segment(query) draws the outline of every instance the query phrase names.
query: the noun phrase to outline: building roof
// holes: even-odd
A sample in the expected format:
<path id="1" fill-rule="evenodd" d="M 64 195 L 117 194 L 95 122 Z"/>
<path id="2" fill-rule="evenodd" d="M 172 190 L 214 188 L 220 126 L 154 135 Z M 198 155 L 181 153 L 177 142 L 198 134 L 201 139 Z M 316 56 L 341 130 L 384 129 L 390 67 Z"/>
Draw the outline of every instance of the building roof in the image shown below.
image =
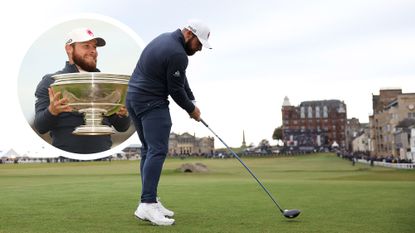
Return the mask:
<path id="1" fill-rule="evenodd" d="M 183 137 L 189 138 L 194 137 L 194 136 L 186 132 L 181 135 Z"/>
<path id="2" fill-rule="evenodd" d="M 383 91 L 400 91 L 403 90 L 399 87 L 381 87 L 380 90 Z"/>
<path id="3" fill-rule="evenodd" d="M 300 106 L 310 106 L 310 105 L 314 106 L 318 105 L 322 106 L 326 105 L 324 106 L 336 107 L 341 104 L 345 104 L 342 101 L 338 100 L 318 100 L 314 101 L 305 101 L 301 102 Z"/>
<path id="4" fill-rule="evenodd" d="M 125 148 L 141 148 L 141 144 L 130 144 L 130 145 Z"/>

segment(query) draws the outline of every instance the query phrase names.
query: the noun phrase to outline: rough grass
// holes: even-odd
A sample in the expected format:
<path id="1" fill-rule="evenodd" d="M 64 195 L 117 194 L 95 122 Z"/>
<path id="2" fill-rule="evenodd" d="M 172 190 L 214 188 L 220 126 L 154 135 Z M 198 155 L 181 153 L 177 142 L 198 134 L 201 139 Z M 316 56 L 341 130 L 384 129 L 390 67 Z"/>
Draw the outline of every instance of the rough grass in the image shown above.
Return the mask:
<path id="1" fill-rule="evenodd" d="M 169 227 L 157 227 L 135 219 L 133 213 L 137 205 L 139 189 L 138 161 L 91 162 L 56 164 L 0 164 L 0 232 L 175 232 L 331 232 L 413 232 L 413 220 L 415 216 L 415 171 L 399 170 L 356 164 L 356 166 L 331 154 L 319 154 L 294 157 L 264 158 L 242 158 L 246 163 L 273 194 L 281 205 L 288 209 L 297 208 L 302 210 L 302 214 L 294 220 L 285 219 L 256 182 L 235 159 L 214 160 L 210 159 L 170 159 L 166 161 L 159 189 L 164 205 L 176 211 L 176 225 Z M 182 163 L 193 163 L 200 162 L 208 165 L 209 173 L 181 173 L 176 170 Z"/>

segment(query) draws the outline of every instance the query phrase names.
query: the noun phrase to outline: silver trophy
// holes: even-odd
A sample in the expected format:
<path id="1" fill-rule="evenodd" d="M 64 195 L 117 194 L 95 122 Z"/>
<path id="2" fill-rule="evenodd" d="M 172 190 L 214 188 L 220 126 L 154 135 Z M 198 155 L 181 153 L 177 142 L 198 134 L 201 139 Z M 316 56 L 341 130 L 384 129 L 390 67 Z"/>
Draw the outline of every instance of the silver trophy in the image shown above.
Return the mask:
<path id="1" fill-rule="evenodd" d="M 68 99 L 68 105 L 72 107 L 73 111 L 77 111 L 84 114 L 85 124 L 78 127 L 73 131 L 74 135 L 106 135 L 115 133 L 115 130 L 111 127 L 102 124 L 103 116 L 109 116 L 119 111 L 120 107 L 125 104 L 128 84 L 130 76 L 124 75 L 95 72 L 90 72 L 88 73 L 75 73 L 61 74 L 52 76 L 55 80 L 51 87 L 55 93 L 61 92 L 62 96 Z"/>

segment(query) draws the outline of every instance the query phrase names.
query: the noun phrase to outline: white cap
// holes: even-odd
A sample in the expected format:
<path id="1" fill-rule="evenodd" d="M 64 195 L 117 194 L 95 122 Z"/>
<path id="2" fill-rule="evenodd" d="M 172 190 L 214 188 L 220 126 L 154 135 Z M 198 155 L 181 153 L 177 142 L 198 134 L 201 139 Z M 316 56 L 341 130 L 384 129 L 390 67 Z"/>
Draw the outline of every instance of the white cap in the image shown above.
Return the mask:
<path id="1" fill-rule="evenodd" d="M 189 20 L 185 28 L 189 30 L 194 34 L 195 34 L 204 47 L 211 49 L 212 48 L 209 43 L 208 41 L 210 34 L 210 29 L 202 22 L 198 20 Z"/>
<path id="2" fill-rule="evenodd" d="M 89 41 L 94 39 L 98 42 L 97 43 L 96 45 L 99 47 L 104 46 L 106 43 L 104 39 L 100 37 L 96 37 L 90 28 L 77 28 L 68 33 L 66 43 L 68 45 L 77 42 L 82 42 Z"/>

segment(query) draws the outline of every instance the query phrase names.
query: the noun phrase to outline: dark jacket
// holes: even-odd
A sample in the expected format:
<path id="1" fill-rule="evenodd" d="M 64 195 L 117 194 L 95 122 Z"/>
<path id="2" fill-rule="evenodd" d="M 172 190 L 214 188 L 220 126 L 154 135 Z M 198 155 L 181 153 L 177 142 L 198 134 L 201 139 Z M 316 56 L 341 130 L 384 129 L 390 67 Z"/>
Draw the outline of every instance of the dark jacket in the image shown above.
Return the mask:
<path id="1" fill-rule="evenodd" d="M 143 111 L 147 108 L 166 103 L 168 104 L 168 94 L 182 108 L 190 114 L 196 108 L 192 102 L 195 98 L 189 86 L 186 74 L 186 69 L 188 65 L 188 57 L 185 50 L 185 42 L 184 37 L 180 29 L 175 30 L 177 31 L 162 34 L 150 42 L 144 49 L 136 66 L 129 83 L 127 99 L 132 101 L 137 105 L 143 105 Z"/>
<path id="2" fill-rule="evenodd" d="M 35 117 L 34 124 L 37 131 L 41 134 L 49 132 L 52 139 L 52 145 L 63 150 L 70 152 L 83 154 L 101 152 L 110 149 L 112 145 L 112 141 L 110 135 L 98 136 L 80 136 L 72 134 L 75 128 L 85 123 L 82 114 L 75 112 L 65 112 L 61 113 L 57 116 L 53 116 L 48 109 L 50 102 L 48 93 L 48 89 L 55 80 L 51 77 L 56 74 L 73 73 L 79 72 L 76 65 L 66 62 L 65 66 L 62 70 L 55 73 L 45 75 L 38 85 L 35 94 L 36 98 L 35 109 Z M 115 114 L 108 117 L 104 117 L 103 123 L 110 126 L 112 125 L 117 131 L 124 132 L 130 127 L 130 117 L 119 117 Z"/>

